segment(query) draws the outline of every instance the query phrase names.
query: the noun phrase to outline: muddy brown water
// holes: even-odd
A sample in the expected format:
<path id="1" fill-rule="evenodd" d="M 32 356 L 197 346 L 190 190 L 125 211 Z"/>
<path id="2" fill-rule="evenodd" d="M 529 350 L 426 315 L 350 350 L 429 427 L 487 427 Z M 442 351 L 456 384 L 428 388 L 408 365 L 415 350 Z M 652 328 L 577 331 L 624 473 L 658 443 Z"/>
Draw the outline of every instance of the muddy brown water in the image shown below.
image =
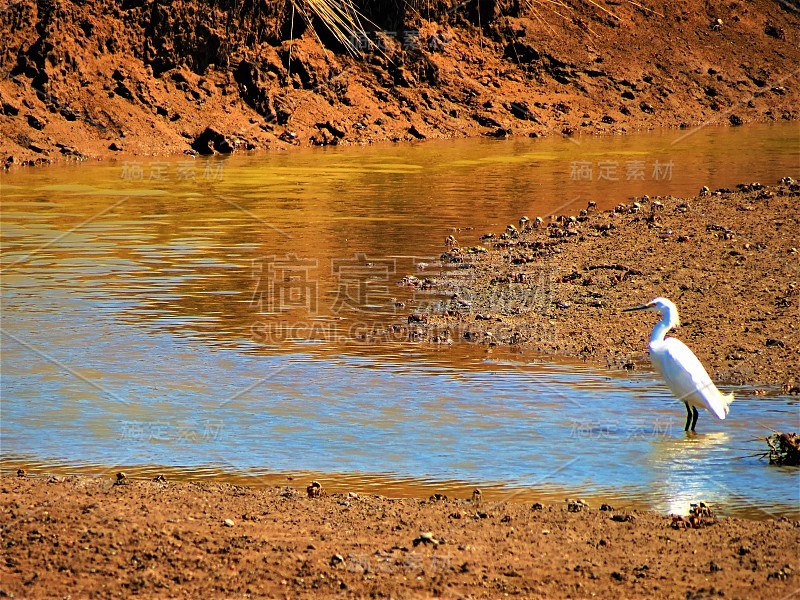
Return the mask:
<path id="1" fill-rule="evenodd" d="M 467 497 L 477 485 L 493 499 L 584 497 L 681 513 L 694 501 L 712 502 L 724 513 L 757 518 L 799 514 L 797 470 L 768 467 L 755 456 L 770 430 L 798 429 L 797 401 L 775 390 L 756 399 L 743 387 L 727 421 L 701 418 L 701 434 L 690 438 L 683 434 L 683 409 L 651 372 L 621 373 L 598 366 L 477 347 L 468 343 L 434 344 L 408 336 L 407 315 L 435 307 L 439 297 L 398 283 L 406 276 L 435 276 L 446 235 L 468 246 L 526 215 L 575 214 L 591 200 L 606 208 L 636 195 L 683 195 L 752 181 L 773 182 L 784 175 L 800 176 L 797 127 L 791 125 L 678 131 L 612 138 L 477 140 L 205 159 L 147 159 L 23 171 L 3 175 L 2 466 L 35 472 L 165 474 L 181 478 L 212 478 L 255 485 L 320 478 L 327 487 L 400 495 L 443 493 Z M 546 283 L 540 282 L 532 301 L 547 303 Z"/>

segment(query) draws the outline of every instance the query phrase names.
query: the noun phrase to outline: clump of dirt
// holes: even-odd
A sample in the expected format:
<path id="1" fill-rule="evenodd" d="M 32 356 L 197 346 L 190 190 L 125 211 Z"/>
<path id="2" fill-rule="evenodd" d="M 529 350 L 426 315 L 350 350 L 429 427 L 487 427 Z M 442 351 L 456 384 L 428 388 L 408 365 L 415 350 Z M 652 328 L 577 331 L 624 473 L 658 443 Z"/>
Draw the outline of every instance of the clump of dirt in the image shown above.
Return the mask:
<path id="1" fill-rule="evenodd" d="M 617 133 L 664 126 L 675 127 L 705 123 L 731 124 L 799 118 L 800 89 L 793 78 L 800 56 L 800 16 L 788 3 L 736 1 L 716 6 L 694 0 L 687 2 L 598 4 L 571 0 L 550 11 L 545 5 L 504 2 L 407 4 L 363 3 L 362 9 L 372 22 L 352 40 L 364 53 L 351 57 L 318 21 L 312 29 L 286 2 L 241 3 L 228 0 L 153 0 L 62 2 L 55 0 L 14 0 L 0 10 L 4 44 L 0 52 L 0 153 L 4 166 L 47 163 L 57 160 L 290 148 L 298 146 L 348 144 L 484 135 L 499 137 Z"/>
<path id="2" fill-rule="evenodd" d="M 5 556 L 0 566 L 0 596 L 34 598 L 116 596 L 181 597 L 397 597 L 494 598 L 505 596 L 560 598 L 571 597 L 637 597 L 658 598 L 743 597 L 782 598 L 797 589 L 797 523 L 787 520 L 749 521 L 732 518 L 715 521 L 707 513 L 699 517 L 708 526 L 675 528 L 673 518 L 645 511 L 619 512 L 608 506 L 570 511 L 567 505 L 528 504 L 507 499 L 496 502 L 449 498 L 437 494 L 428 499 L 393 499 L 369 494 L 345 493 L 308 495 L 301 486 L 256 488 L 219 484 L 100 478 L 26 477 L 0 478 L 0 522 Z"/>
<path id="3" fill-rule="evenodd" d="M 787 177 L 777 185 L 741 184 L 735 189 L 705 190 L 693 198 L 645 197 L 598 213 L 591 204 L 578 213 L 531 218 L 525 216 L 502 232 L 484 235 L 484 247 L 448 247 L 441 258 L 457 268 L 435 282 L 438 290 L 451 298 L 436 312 L 416 317 L 415 327 L 424 329 L 431 340 L 459 339 L 488 346 L 503 344 L 544 353 L 578 357 L 630 369 L 647 360 L 647 339 L 658 317 L 649 313 L 633 316 L 620 310 L 664 295 L 678 305 L 682 325 L 672 334 L 687 342 L 715 379 L 723 382 L 782 385 L 785 392 L 800 393 L 800 332 L 797 317 L 800 301 L 800 282 L 797 269 L 800 244 L 800 184 Z"/>

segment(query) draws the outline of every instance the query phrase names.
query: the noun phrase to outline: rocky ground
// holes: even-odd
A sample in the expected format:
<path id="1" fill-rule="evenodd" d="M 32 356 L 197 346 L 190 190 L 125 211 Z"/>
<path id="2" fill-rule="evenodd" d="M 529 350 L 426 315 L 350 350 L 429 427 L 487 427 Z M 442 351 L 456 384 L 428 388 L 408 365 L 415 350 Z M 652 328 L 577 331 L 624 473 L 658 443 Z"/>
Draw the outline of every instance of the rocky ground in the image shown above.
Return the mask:
<path id="1" fill-rule="evenodd" d="M 448 276 L 426 284 L 453 296 L 443 312 L 410 316 L 415 327 L 425 329 L 432 340 L 440 342 L 457 338 L 484 345 L 508 344 L 548 354 L 575 356 L 630 369 L 647 362 L 647 339 L 659 316 L 652 313 L 621 313 L 623 308 L 645 303 L 658 296 L 670 297 L 679 307 L 682 324 L 673 334 L 692 348 L 716 380 L 727 383 L 763 384 L 794 393 L 800 392 L 800 185 L 788 179 L 778 185 L 744 184 L 730 190 L 709 190 L 694 198 L 645 197 L 607 211 L 596 211 L 591 205 L 573 215 L 528 216 L 505 231 L 484 235 L 484 246 L 461 248 L 454 238 L 443 256 L 452 268 Z"/>
<path id="2" fill-rule="evenodd" d="M 0 29 L 4 41 L 0 56 L 0 158 L 5 166 L 127 156 L 209 153 L 473 136 L 614 134 L 652 128 L 798 119 L 799 113 L 800 11 L 795 1 L 671 2 L 649 3 L 628 2 L 508 3 L 364 3 L 365 31 L 350 38 L 363 53 L 350 57 L 319 22 L 313 31 L 289 3 L 204 0 L 157 2 L 152 0 L 64 2 L 55 0 L 11 0 L 0 7 Z"/>
<path id="3" fill-rule="evenodd" d="M 0 596 L 28 598 L 194 597 L 347 598 L 495 598 L 507 595 L 522 598 L 787 598 L 798 590 L 798 521 L 746 521 L 714 518 L 706 507 L 699 507 L 694 518 L 677 519 L 658 514 L 584 505 L 580 501 L 551 505 L 437 497 L 424 500 L 320 492 L 319 497 L 310 497 L 304 486 L 253 488 L 214 484 L 81 478 L 4 477 L 0 481 L 3 562 L 0 566 Z"/>

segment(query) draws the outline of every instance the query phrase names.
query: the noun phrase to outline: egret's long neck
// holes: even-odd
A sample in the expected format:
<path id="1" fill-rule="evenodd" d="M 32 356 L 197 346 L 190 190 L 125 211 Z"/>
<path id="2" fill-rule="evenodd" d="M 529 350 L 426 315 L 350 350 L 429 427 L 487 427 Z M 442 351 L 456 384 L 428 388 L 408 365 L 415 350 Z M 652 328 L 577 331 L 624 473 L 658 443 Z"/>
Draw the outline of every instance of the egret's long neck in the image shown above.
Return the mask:
<path id="1" fill-rule="evenodd" d="M 670 315 L 666 314 L 655 326 L 650 337 L 650 344 L 663 341 L 666 335 L 674 325 Z"/>

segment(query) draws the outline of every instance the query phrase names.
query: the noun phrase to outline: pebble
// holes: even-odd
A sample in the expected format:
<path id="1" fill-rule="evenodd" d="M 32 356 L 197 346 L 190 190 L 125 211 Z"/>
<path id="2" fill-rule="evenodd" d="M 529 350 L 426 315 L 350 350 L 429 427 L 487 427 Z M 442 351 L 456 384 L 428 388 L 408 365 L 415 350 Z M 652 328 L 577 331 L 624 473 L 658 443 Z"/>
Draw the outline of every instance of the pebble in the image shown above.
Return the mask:
<path id="1" fill-rule="evenodd" d="M 322 489 L 321 484 L 316 481 L 312 481 L 309 486 L 307 486 L 306 490 L 309 498 L 316 498 L 320 497 Z"/>
<path id="2" fill-rule="evenodd" d="M 329 564 L 332 566 L 336 566 L 340 564 L 343 564 L 345 561 L 344 557 L 339 554 L 334 554 L 329 560 Z"/>
<path id="3" fill-rule="evenodd" d="M 441 542 L 434 537 L 432 532 L 423 532 L 417 538 L 412 541 L 413 546 L 417 546 L 422 543 L 427 544 L 438 546 Z"/>
<path id="4" fill-rule="evenodd" d="M 234 527 L 235 525 L 234 521 L 232 519 L 228 518 L 226 518 L 223 522 L 224 526 L 230 527 Z"/>

